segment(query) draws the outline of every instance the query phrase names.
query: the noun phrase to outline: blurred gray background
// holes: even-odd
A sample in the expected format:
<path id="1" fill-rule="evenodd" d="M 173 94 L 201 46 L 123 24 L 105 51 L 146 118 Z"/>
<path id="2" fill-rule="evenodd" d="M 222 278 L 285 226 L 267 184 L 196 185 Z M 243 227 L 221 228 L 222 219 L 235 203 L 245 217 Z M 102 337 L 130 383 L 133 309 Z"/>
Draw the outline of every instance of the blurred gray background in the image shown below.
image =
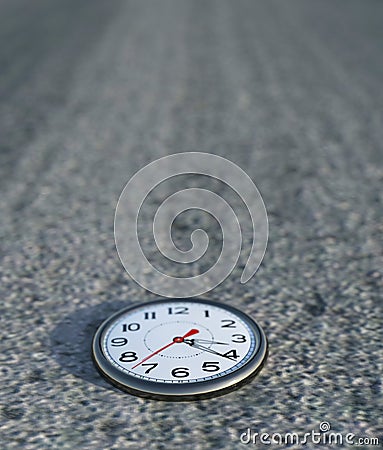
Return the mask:
<path id="1" fill-rule="evenodd" d="M 0 440 L 2 449 L 235 449 L 245 447 L 238 438 L 249 427 L 257 433 L 309 432 L 327 420 L 335 432 L 383 439 L 382 406 L 382 229 L 383 3 L 379 1 L 195 1 L 1 0 L 0 5 L 0 90 L 1 350 Z M 139 168 L 162 155 L 190 151 L 204 151 L 227 157 L 247 171 L 263 195 L 269 215 L 270 240 L 264 261 L 255 277 L 246 286 L 239 283 L 240 267 L 226 282 L 206 296 L 239 307 L 256 318 L 268 334 L 270 349 L 268 364 L 254 381 L 238 391 L 215 399 L 178 404 L 140 399 L 120 392 L 101 379 L 91 363 L 90 341 L 100 321 L 127 304 L 153 298 L 127 277 L 114 247 L 113 220 L 116 203 L 123 186 Z"/>

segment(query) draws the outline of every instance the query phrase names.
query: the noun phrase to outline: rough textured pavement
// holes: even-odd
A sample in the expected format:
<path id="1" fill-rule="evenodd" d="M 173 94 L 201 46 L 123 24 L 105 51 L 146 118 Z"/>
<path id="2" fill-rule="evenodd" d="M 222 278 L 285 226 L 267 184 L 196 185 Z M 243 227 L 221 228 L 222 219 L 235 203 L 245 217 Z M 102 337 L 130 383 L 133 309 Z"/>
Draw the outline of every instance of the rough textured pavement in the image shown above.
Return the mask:
<path id="1" fill-rule="evenodd" d="M 141 2 L 119 1 L 3 0 L 0 4 L 1 288 L 1 449 L 179 449 L 233 449 L 245 447 L 238 438 L 249 427 L 257 433 L 309 432 L 328 420 L 333 431 L 383 439 L 382 406 L 382 265 L 383 3 L 378 1 L 183 1 Z M 144 164 L 166 154 L 194 150 L 212 152 L 231 159 L 247 171 L 261 191 L 269 213 L 270 237 L 266 258 L 256 276 L 243 287 L 237 272 L 207 297 L 238 306 L 258 319 L 269 337 L 270 353 L 267 366 L 251 384 L 233 393 L 211 400 L 179 404 L 145 400 L 124 394 L 102 380 L 91 364 L 90 341 L 99 322 L 128 303 L 154 298 L 130 280 L 119 262 L 113 239 L 113 215 L 118 196 L 130 176 Z M 273 445 L 257 444 L 256 448 L 269 448 Z"/>

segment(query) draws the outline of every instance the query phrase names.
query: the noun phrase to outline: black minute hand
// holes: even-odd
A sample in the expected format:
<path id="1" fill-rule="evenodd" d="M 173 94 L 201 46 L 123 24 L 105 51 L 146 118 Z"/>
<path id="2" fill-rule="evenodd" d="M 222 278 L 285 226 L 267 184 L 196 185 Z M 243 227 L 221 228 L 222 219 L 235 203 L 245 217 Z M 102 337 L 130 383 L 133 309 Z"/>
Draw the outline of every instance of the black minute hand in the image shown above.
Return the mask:
<path id="1" fill-rule="evenodd" d="M 222 354 L 210 348 L 197 344 L 194 342 L 190 343 L 190 342 L 185 340 L 184 343 L 185 343 L 194 348 L 195 348 L 220 356 L 231 360 L 236 361 L 236 358 L 228 356 L 227 356 L 224 354 Z"/>

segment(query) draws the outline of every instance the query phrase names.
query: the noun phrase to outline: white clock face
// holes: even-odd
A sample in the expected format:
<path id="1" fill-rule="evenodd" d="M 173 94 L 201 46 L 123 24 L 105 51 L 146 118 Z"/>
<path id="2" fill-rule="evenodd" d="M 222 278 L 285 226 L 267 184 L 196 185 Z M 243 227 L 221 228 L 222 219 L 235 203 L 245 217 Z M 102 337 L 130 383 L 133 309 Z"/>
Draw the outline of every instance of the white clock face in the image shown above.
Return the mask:
<path id="1" fill-rule="evenodd" d="M 101 329 L 98 344 L 102 360 L 102 372 L 121 386 L 143 389 L 148 386 L 155 390 L 153 386 L 166 384 L 179 387 L 174 389 L 174 395 L 182 395 L 182 386 L 203 383 L 206 389 L 207 382 L 223 378 L 236 373 L 258 354 L 261 348 L 265 354 L 264 337 L 258 326 L 246 315 L 234 309 L 218 303 L 191 299 L 189 300 L 163 300 L 140 305 L 125 310 L 112 317 Z M 167 395 L 172 395 L 171 387 Z M 113 368 L 108 374 L 108 367 Z"/>

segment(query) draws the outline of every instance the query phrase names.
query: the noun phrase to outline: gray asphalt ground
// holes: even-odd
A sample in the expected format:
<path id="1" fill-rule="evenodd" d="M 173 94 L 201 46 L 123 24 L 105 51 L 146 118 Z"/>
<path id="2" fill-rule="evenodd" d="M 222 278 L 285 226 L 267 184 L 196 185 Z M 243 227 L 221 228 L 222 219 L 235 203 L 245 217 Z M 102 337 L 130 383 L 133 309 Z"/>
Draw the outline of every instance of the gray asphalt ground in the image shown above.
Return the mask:
<path id="1" fill-rule="evenodd" d="M 235 449 L 245 447 L 238 438 L 249 426 L 256 433 L 310 432 L 327 420 L 334 432 L 379 438 L 383 443 L 382 400 L 382 265 L 383 3 L 379 1 L 120 1 L 2 0 L 0 4 L 1 288 L 1 449 Z M 269 214 L 270 238 L 265 260 L 255 277 L 245 285 L 240 285 L 238 271 L 206 297 L 233 304 L 255 317 L 266 330 L 270 348 L 268 363 L 259 376 L 244 388 L 216 399 L 178 404 L 140 399 L 120 392 L 101 379 L 91 363 L 90 342 L 98 323 L 123 306 L 153 298 L 130 279 L 123 269 L 114 246 L 113 221 L 116 202 L 125 183 L 143 165 L 169 153 L 195 151 L 211 152 L 229 158 L 248 172 L 262 193 Z M 290 448 L 333 448 L 337 446 L 310 444 Z M 284 448 L 276 445 L 247 445 L 256 448 Z"/>

